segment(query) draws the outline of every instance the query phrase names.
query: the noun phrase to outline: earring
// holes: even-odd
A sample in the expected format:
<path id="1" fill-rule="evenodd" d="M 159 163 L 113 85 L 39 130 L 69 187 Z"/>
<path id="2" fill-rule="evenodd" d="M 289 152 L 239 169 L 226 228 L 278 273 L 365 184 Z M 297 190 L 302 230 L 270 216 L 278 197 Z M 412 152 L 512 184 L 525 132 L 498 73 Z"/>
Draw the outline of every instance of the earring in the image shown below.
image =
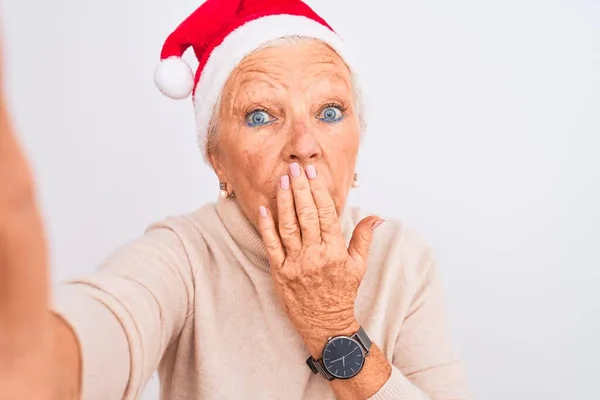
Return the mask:
<path id="1" fill-rule="evenodd" d="M 225 198 L 229 197 L 229 194 L 227 190 L 226 182 L 220 182 L 219 186 L 220 188 L 220 196 L 221 198 Z"/>
<path id="2" fill-rule="evenodd" d="M 358 175 L 359 174 L 355 173 L 354 176 L 351 186 L 353 187 L 351 188 L 358 188 L 359 186 Z"/>

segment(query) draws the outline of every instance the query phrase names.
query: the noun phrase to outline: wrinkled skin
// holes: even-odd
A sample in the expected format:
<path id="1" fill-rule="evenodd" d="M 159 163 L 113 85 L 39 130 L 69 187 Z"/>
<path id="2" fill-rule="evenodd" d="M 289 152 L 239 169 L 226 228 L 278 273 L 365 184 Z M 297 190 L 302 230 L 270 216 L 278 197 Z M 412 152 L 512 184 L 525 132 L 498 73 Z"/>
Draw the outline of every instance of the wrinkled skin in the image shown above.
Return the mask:
<path id="1" fill-rule="evenodd" d="M 227 182 L 228 190 L 233 191 L 243 210 L 256 226 L 258 219 L 258 206 L 263 205 L 275 211 L 276 207 L 277 182 L 281 176 L 287 173 L 290 163 L 295 162 L 301 165 L 313 164 L 325 181 L 334 200 L 338 214 L 343 209 L 354 174 L 360 136 L 360 124 L 353 96 L 350 71 L 338 55 L 326 45 L 316 41 L 264 49 L 253 54 L 242 61 L 225 86 L 219 117 L 219 135 L 211 160 L 221 181 Z M 325 122 L 319 118 L 328 104 L 335 104 L 344 109 L 344 118 L 337 122 Z M 247 114 L 256 109 L 262 109 L 270 115 L 267 120 L 273 122 L 253 127 L 246 125 Z"/>
<path id="2" fill-rule="evenodd" d="M 374 217 L 367 217 L 356 226 L 349 249 L 345 248 L 339 232 L 338 214 L 343 210 L 352 178 L 359 141 L 359 124 L 352 100 L 349 73 L 337 56 L 326 47 L 314 43 L 264 50 L 245 60 L 230 80 L 221 111 L 221 135 L 211 159 L 220 179 L 227 182 L 245 212 L 262 234 L 271 262 L 275 288 L 284 307 L 314 356 L 318 356 L 325 337 L 335 334 L 352 333 L 358 328 L 353 313 L 356 291 L 365 271 L 368 248 L 372 238 L 372 227 L 382 221 Z M 65 369 L 66 378 L 57 374 L 67 353 L 53 348 L 66 340 L 56 338 L 48 307 L 49 268 L 43 225 L 37 205 L 34 181 L 9 119 L 0 88 L 0 255 L 0 399 L 69 399 L 78 397 L 79 387 L 62 384 L 69 381 L 76 382 L 75 372 Z M 364 398 L 375 392 L 389 376 L 389 366 L 383 356 L 373 351 L 371 368 L 359 377 L 359 386 L 344 386 L 340 380 L 336 392 L 340 398 Z M 247 115 L 258 103 L 269 112 Z M 301 174 L 290 178 L 287 172 L 297 166 Z M 74 354 L 75 366 L 72 371 L 80 371 L 78 357 Z M 248 117 L 262 126 L 247 126 Z M 337 119 L 342 109 L 345 118 Z"/>
<path id="3" fill-rule="evenodd" d="M 376 217 L 366 217 L 355 229 L 349 248 L 345 246 L 338 218 L 344 208 L 353 177 L 360 139 L 360 124 L 354 98 L 350 71 L 338 55 L 326 45 L 316 40 L 259 50 L 242 61 L 226 84 L 219 116 L 219 135 L 210 159 L 220 179 L 235 196 L 244 212 L 260 231 L 268 251 L 275 288 L 289 317 L 309 346 L 318 352 L 324 336 L 342 332 L 353 333 L 358 327 L 354 314 L 354 305 L 359 285 L 365 273 L 367 256 L 374 225 L 383 221 Z"/>

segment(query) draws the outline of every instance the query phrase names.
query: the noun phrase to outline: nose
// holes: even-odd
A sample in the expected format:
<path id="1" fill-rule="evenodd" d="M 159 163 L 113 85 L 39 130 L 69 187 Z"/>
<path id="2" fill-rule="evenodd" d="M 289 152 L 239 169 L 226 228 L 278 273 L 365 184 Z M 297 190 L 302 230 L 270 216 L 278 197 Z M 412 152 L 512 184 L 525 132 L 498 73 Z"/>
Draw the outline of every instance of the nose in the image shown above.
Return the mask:
<path id="1" fill-rule="evenodd" d="M 289 162 L 307 163 L 317 161 L 322 155 L 322 149 L 318 140 L 317 139 L 317 129 L 304 121 L 297 121 L 292 126 L 290 130 L 289 140 L 284 151 L 284 158 Z"/>

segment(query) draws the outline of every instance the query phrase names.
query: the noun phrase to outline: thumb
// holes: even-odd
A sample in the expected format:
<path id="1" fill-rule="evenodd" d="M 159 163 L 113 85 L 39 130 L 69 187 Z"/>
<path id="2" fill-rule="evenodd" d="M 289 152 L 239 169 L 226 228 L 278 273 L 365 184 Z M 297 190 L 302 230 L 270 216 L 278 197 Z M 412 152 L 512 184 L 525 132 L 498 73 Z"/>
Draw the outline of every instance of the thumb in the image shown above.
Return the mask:
<path id="1" fill-rule="evenodd" d="M 351 258 L 359 265 L 366 265 L 366 261 L 371 243 L 373 238 L 373 234 L 375 229 L 385 221 L 377 216 L 370 216 L 361 220 L 354 229 L 348 248 L 348 252 Z"/>

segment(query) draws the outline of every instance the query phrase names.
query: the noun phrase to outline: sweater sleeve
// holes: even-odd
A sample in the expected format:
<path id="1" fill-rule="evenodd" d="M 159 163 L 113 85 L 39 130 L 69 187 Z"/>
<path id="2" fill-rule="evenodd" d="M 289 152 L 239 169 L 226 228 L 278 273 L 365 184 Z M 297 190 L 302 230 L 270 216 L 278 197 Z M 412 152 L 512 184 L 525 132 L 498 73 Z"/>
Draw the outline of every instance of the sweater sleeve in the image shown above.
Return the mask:
<path id="1" fill-rule="evenodd" d="M 469 400 L 470 396 L 462 367 L 453 347 L 447 322 L 442 284 L 432 251 L 424 247 L 418 246 L 410 251 L 403 252 L 402 265 L 405 278 L 412 290 L 410 307 L 402 323 L 393 353 L 391 376 L 381 389 L 370 400 Z"/>
<path id="2" fill-rule="evenodd" d="M 176 233 L 166 227 L 155 227 L 140 238 L 118 249 L 92 274 L 60 284 L 56 289 L 52 309 L 72 327 L 79 342 L 82 358 L 82 399 L 88 400 L 125 399 L 137 399 L 157 367 L 165 350 L 181 331 L 186 319 L 193 311 L 190 306 L 193 302 L 193 273 L 184 248 Z"/>

